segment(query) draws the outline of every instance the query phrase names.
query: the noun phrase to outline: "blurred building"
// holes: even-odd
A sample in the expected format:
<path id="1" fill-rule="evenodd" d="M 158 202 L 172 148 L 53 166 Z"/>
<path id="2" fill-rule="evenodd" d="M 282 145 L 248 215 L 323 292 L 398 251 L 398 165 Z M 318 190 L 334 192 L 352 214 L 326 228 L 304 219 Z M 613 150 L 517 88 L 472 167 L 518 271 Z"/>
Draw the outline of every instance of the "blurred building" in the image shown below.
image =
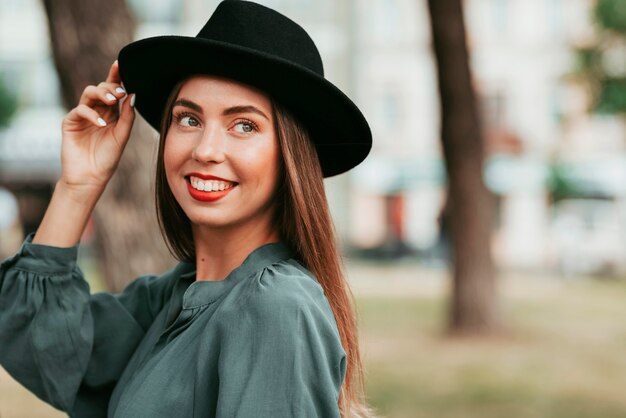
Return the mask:
<path id="1" fill-rule="evenodd" d="M 484 179 L 494 194 L 494 251 L 500 265 L 519 268 L 558 268 L 568 273 L 626 269 L 625 232 L 626 226 L 626 165 L 624 159 L 624 125 L 619 119 L 586 115 L 586 96 L 577 86 L 569 85 L 562 76 L 572 69 L 571 45 L 586 43 L 593 35 L 589 12 L 594 0 L 464 0 L 474 82 L 482 111 L 488 155 Z M 348 174 L 326 180 L 334 217 L 344 246 L 353 253 L 384 257 L 408 256 L 434 262 L 446 260 L 448 238 L 440 221 L 445 198 L 445 172 L 439 145 L 440 122 L 435 64 L 431 51 L 430 28 L 426 0 L 260 0 L 296 20 L 311 34 L 322 54 L 327 78 L 347 93 L 364 112 L 374 132 L 374 151 L 362 165 Z M 20 98 L 20 112 L 8 129 L 0 132 L 0 184 L 17 194 L 29 192 L 45 200 L 60 172 L 60 121 L 65 112 L 59 105 L 58 84 L 50 53 L 42 6 L 38 0 L 3 0 L 0 4 L 0 73 Z M 220 1 L 216 0 L 127 0 L 140 21 L 136 38 L 166 34 L 195 35 Z M 556 199 L 554 189 L 564 185 L 579 192 Z"/>
<path id="2" fill-rule="evenodd" d="M 494 248 L 501 264 L 524 268 L 553 267 L 566 274 L 583 273 L 613 273 L 626 268 L 626 215 L 623 201 L 626 170 L 624 155 L 624 124 L 619 118 L 587 114 L 588 98 L 580 86 L 571 83 L 563 76 L 572 71 L 575 65 L 572 47 L 587 44 L 595 37 L 591 19 L 592 0 L 467 0 L 466 7 L 473 67 L 477 88 L 482 99 L 488 137 L 492 146 L 494 135 L 504 132 L 518 139 L 522 152 L 512 153 L 492 149 L 485 173 L 487 183 L 497 196 L 498 224 Z"/>
<path id="3" fill-rule="evenodd" d="M 357 63 L 354 75 L 357 84 L 355 97 L 371 124 L 374 140 L 372 155 L 351 174 L 353 185 L 350 242 L 370 254 L 398 256 L 415 251 L 423 254 L 436 246 L 439 236 L 438 219 L 444 196 L 445 173 L 439 145 L 439 116 L 436 71 L 430 47 L 430 25 L 425 1 L 419 2 L 408 0 L 355 0 L 355 20 L 358 22 L 355 49 Z"/>
<path id="4" fill-rule="evenodd" d="M 52 185 L 60 173 L 60 122 L 65 112 L 60 106 L 58 91 L 58 81 L 50 53 L 46 21 L 41 2 L 34 0 L 3 0 L 0 4 L 0 76 L 6 86 L 18 99 L 18 112 L 8 128 L 0 131 L 0 186 L 10 190 L 17 198 L 23 232 L 25 234 L 36 229 L 53 191 Z"/>
<path id="5" fill-rule="evenodd" d="M 567 274 L 622 271 L 626 266 L 625 217 L 623 200 L 626 170 L 624 158 L 624 125 L 619 118 L 586 114 L 587 98 L 579 86 L 569 84 L 563 77 L 574 67 L 572 45 L 585 45 L 594 36 L 590 16 L 593 0 L 466 0 L 464 4 L 474 84 L 481 107 L 487 155 L 484 175 L 487 186 L 494 194 L 494 252 L 500 266 L 528 269 L 555 268 Z M 439 145 L 439 115 L 436 73 L 431 51 L 430 28 L 426 3 L 407 0 L 356 0 L 358 31 L 357 53 L 358 63 L 356 96 L 372 124 L 376 141 L 373 155 L 353 175 L 351 243 L 361 247 L 393 249 L 410 247 L 427 259 L 438 254 L 431 251 L 447 241 L 440 233 L 439 215 L 443 205 L 445 176 Z M 572 194 L 559 197 L 559 190 L 565 183 Z"/>

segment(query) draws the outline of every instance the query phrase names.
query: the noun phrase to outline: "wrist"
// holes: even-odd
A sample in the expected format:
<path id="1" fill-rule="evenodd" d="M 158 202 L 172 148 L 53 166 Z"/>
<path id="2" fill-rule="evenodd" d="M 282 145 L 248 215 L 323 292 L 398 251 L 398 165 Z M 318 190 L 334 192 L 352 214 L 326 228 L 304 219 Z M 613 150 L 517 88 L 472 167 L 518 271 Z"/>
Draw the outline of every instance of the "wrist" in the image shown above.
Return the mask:
<path id="1" fill-rule="evenodd" d="M 31 243 L 60 247 L 72 247 L 78 243 L 90 216 L 104 188 L 95 186 L 82 186 L 78 187 L 70 185 L 63 181 L 57 181 L 50 203 Z"/>
<path id="2" fill-rule="evenodd" d="M 62 179 L 59 179 L 55 186 L 54 192 L 62 195 L 77 203 L 85 203 L 97 201 L 105 190 L 106 184 L 100 185 L 74 185 L 68 183 Z"/>

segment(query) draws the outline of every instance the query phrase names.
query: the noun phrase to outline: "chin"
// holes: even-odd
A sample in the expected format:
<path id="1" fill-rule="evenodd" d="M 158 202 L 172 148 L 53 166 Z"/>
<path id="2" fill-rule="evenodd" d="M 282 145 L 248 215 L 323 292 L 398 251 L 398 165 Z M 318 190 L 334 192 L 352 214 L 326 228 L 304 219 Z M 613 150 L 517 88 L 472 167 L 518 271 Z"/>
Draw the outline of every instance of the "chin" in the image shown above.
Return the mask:
<path id="1" fill-rule="evenodd" d="M 233 223 L 232 219 L 224 214 L 213 214 L 209 216 L 205 213 L 201 214 L 192 214 L 186 213 L 189 219 L 192 226 L 211 227 L 223 227 L 231 225 Z"/>

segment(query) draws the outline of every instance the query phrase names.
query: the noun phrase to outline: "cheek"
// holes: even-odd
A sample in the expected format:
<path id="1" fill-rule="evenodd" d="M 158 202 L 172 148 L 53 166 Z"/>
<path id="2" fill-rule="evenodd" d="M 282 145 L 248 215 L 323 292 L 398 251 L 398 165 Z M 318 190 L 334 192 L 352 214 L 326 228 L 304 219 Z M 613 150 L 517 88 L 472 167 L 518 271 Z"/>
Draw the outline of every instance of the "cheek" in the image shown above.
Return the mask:
<path id="1" fill-rule="evenodd" d="M 171 141 L 165 143 L 163 155 L 165 167 L 171 169 L 176 169 L 182 160 L 184 152 L 180 147 L 176 147 Z"/>
<path id="2" fill-rule="evenodd" d="M 265 190 L 264 195 L 267 202 L 272 208 L 276 208 L 276 198 L 279 185 L 280 171 L 280 155 L 276 152 L 269 154 L 268 157 L 267 164 L 265 168 L 265 175 L 267 180 L 264 186 Z"/>
<path id="3" fill-rule="evenodd" d="M 239 166 L 242 171 L 242 177 L 245 176 L 251 183 L 264 188 L 273 187 L 276 181 L 278 168 L 278 151 L 276 147 L 272 146 L 264 146 L 253 149 L 248 149 L 239 154 Z"/>
<path id="4" fill-rule="evenodd" d="M 163 154 L 163 163 L 167 180 L 171 187 L 173 182 L 178 174 L 181 164 L 181 158 L 182 154 L 179 150 L 166 143 L 164 147 Z"/>

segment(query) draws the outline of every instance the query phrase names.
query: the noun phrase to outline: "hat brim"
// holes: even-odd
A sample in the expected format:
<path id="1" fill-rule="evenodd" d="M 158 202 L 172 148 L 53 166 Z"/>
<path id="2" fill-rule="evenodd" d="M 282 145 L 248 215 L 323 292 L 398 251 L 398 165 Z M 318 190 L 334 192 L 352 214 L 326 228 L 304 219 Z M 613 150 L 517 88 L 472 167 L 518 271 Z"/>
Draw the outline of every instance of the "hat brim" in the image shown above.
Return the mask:
<path id="1" fill-rule="evenodd" d="M 118 57 L 121 79 L 127 91 L 136 94 L 135 108 L 154 129 L 159 131 L 164 109 L 168 96 L 177 82 L 194 74 L 208 74 L 229 78 L 257 88 L 287 108 L 308 130 L 316 146 L 324 177 L 334 176 L 352 168 L 364 160 L 372 146 L 371 130 L 360 110 L 343 92 L 325 78 L 310 70 L 294 63 L 251 49 L 223 42 L 199 38 L 179 36 L 159 36 L 135 41 L 122 48 Z"/>

